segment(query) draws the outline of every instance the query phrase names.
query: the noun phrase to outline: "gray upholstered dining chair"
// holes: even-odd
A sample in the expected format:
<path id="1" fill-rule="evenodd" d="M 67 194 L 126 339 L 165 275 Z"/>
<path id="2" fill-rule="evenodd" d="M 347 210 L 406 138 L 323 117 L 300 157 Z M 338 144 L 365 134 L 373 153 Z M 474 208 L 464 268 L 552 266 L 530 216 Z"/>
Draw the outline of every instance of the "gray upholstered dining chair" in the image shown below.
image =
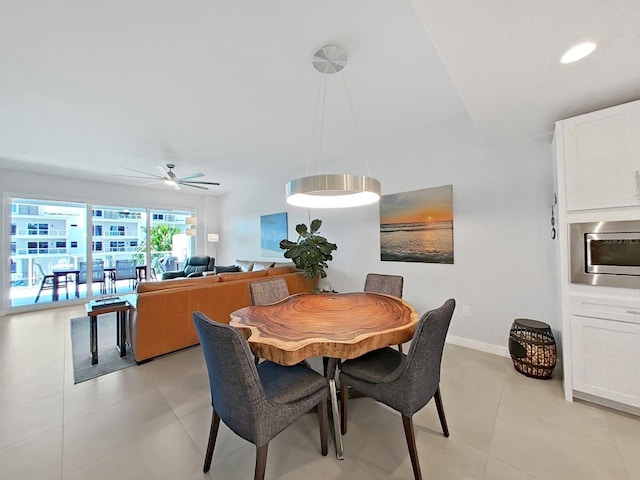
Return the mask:
<path id="1" fill-rule="evenodd" d="M 303 415 L 318 405 L 322 456 L 327 454 L 327 435 L 328 425 L 327 402 L 327 382 L 323 376 L 301 364 L 288 367 L 265 361 L 256 366 L 246 340 L 237 330 L 226 324 L 215 322 L 200 312 L 194 312 L 193 319 L 201 344 L 208 371 L 213 410 L 209 439 L 203 469 L 205 473 L 209 471 L 215 445 L 220 419 L 235 433 L 256 446 L 255 480 L 263 480 L 266 467 L 267 450 L 269 441 Z"/>
<path id="2" fill-rule="evenodd" d="M 402 299 L 403 285 L 403 276 L 371 273 L 368 273 L 365 281 L 364 292 L 379 293 L 395 296 Z"/>
<path id="3" fill-rule="evenodd" d="M 455 299 L 449 299 L 440 307 L 424 314 L 417 325 L 409 350 L 406 355 L 389 347 L 372 352 L 355 359 L 346 361 L 342 364 L 340 376 L 342 409 L 341 414 L 341 430 L 344 435 L 347 430 L 348 402 L 348 384 L 360 392 L 400 412 L 402 419 L 415 479 L 422 480 L 414 433 L 412 416 L 434 398 L 444 435 L 448 437 L 449 433 L 439 388 L 441 360 L 446 336 L 455 306 Z"/>
<path id="4" fill-rule="evenodd" d="M 364 290 L 365 292 L 386 294 L 402 298 L 403 288 L 403 277 L 396 275 L 379 274 L 373 273 L 368 273 L 365 280 Z M 397 346 L 399 351 L 403 352 L 401 344 Z"/>
<path id="5" fill-rule="evenodd" d="M 274 278 L 267 280 L 252 282 L 249 284 L 250 296 L 252 305 L 264 305 L 274 303 L 289 296 L 289 292 L 287 284 L 283 278 Z M 255 363 L 258 364 L 261 358 L 255 356 Z"/>
<path id="6" fill-rule="evenodd" d="M 252 282 L 249 285 L 251 301 L 251 305 L 262 305 L 274 303 L 289 296 L 289 291 L 285 279 L 281 278 L 274 278 L 268 280 Z"/>

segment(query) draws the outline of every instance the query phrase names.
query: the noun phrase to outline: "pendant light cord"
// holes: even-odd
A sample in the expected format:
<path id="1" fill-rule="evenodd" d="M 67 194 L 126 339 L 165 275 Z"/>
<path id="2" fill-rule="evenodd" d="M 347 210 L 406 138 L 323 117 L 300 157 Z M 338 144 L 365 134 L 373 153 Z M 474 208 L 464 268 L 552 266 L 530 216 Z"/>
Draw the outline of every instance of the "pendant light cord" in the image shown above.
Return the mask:
<path id="1" fill-rule="evenodd" d="M 362 140 L 358 123 L 356 117 L 351 98 L 344 74 L 344 70 L 340 71 L 343 82 L 347 96 L 348 101 L 352 115 L 358 139 L 360 146 L 362 159 L 365 165 L 368 177 L 371 177 L 369 166 L 364 150 L 364 146 Z"/>
<path id="2" fill-rule="evenodd" d="M 310 172 L 311 160 L 313 148 L 313 141 L 317 127 L 318 114 L 321 96 L 323 105 L 322 112 L 320 135 L 320 152 L 322 148 L 323 133 L 324 115 L 324 104 L 326 96 L 326 82 L 325 77 L 327 76 L 323 74 L 320 77 L 313 119 L 309 143 L 309 150 L 307 156 L 308 159 L 307 164 L 306 176 L 309 176 Z M 323 90 L 324 85 L 324 93 L 322 96 Z"/>
<path id="3" fill-rule="evenodd" d="M 306 175 L 310 175 L 313 146 L 313 141 L 316 131 L 318 131 L 318 116 L 321 105 L 319 133 L 319 145 L 318 149 L 320 154 L 318 160 L 317 175 L 321 174 L 321 168 L 323 157 L 322 151 L 324 132 L 324 121 L 326 106 L 326 91 L 327 85 L 326 81 L 327 73 L 322 73 L 318 86 L 318 92 L 316 100 L 311 133 L 310 137 Z M 367 176 L 371 177 L 371 174 L 358 122 L 355 113 L 344 73 L 341 68 L 340 72 L 347 98 L 360 148 L 361 159 L 365 165 Z"/>

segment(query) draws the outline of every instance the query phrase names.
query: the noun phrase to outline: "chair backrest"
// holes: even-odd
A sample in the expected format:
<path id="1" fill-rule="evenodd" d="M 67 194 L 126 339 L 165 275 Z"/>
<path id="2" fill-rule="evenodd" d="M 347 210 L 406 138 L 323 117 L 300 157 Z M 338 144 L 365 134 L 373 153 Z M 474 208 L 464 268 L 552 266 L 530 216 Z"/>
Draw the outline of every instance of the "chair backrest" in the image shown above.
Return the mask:
<path id="1" fill-rule="evenodd" d="M 433 396 L 439 385 L 441 360 L 447 333 L 455 307 L 455 299 L 448 299 L 441 307 L 427 312 L 422 316 L 415 331 L 406 359 L 406 367 L 404 371 L 395 381 L 402 383 L 402 391 L 405 396 L 402 407 L 397 409 L 409 417 L 423 407 Z"/>
<path id="2" fill-rule="evenodd" d="M 251 352 L 245 339 L 237 330 L 228 325 L 211 320 L 201 312 L 193 312 L 193 319 L 207 366 L 213 407 L 219 416 L 230 429 L 243 438 L 257 445 L 262 443 L 261 425 L 267 421 L 263 414 L 265 410 L 266 398 Z"/>
<path id="3" fill-rule="evenodd" d="M 249 285 L 251 301 L 252 305 L 262 305 L 274 303 L 289 296 L 289 291 L 286 281 L 282 278 L 274 278 L 268 280 L 252 282 Z"/>
<path id="4" fill-rule="evenodd" d="M 211 260 L 210 256 L 192 256 L 187 259 L 184 269 L 185 274 L 188 275 L 192 273 L 196 273 L 200 272 L 209 271 Z"/>
<path id="5" fill-rule="evenodd" d="M 136 264 L 136 260 L 116 260 L 115 270 L 114 272 L 115 276 L 115 280 L 130 279 L 137 279 Z"/>
<path id="6" fill-rule="evenodd" d="M 104 260 L 94 260 L 92 267 L 92 282 L 105 282 Z M 87 262 L 83 261 L 78 262 L 79 277 L 78 284 L 87 283 Z"/>
<path id="7" fill-rule="evenodd" d="M 403 286 L 403 276 L 369 273 L 366 278 L 365 282 L 364 291 L 366 292 L 387 294 L 402 298 Z"/>
<path id="8" fill-rule="evenodd" d="M 159 260 L 158 265 L 162 271 L 162 272 L 175 271 L 177 267 L 177 264 L 178 258 L 174 256 L 166 256 Z"/>
<path id="9" fill-rule="evenodd" d="M 36 267 L 37 271 L 37 275 L 36 275 L 38 279 L 45 277 L 46 275 L 40 264 L 36 262 L 34 262 L 34 266 Z"/>

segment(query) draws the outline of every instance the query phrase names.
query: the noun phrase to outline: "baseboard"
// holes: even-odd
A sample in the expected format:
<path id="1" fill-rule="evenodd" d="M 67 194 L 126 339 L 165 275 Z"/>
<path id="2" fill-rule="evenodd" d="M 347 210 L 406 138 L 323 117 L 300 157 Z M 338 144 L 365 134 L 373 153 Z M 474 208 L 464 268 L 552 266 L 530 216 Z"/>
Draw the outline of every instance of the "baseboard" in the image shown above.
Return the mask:
<path id="1" fill-rule="evenodd" d="M 510 358 L 510 355 L 507 347 L 503 347 L 461 337 L 451 335 L 447 335 L 446 342 L 452 344 L 464 347 L 473 349 L 492 354 Z"/>
<path id="2" fill-rule="evenodd" d="M 622 411 L 636 416 L 640 416 L 640 408 L 630 405 L 625 404 L 586 393 L 573 390 L 573 395 L 574 399 L 580 400 L 593 403 L 609 408 Z"/>

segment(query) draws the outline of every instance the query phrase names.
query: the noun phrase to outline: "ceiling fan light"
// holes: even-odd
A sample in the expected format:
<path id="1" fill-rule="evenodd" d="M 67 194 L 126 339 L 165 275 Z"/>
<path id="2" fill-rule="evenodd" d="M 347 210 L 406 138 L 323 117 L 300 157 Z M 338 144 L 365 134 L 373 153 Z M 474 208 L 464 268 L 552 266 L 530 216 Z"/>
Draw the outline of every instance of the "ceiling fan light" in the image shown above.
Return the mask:
<path id="1" fill-rule="evenodd" d="M 580 60 L 586 57 L 595 51 L 597 45 L 592 42 L 585 42 L 575 46 L 570 49 L 561 57 L 560 62 L 563 64 L 567 64 L 575 62 Z"/>
<path id="2" fill-rule="evenodd" d="M 285 187 L 288 204 L 307 208 L 344 208 L 362 206 L 377 202 L 380 197 L 380 185 L 379 181 L 370 177 L 347 174 L 324 174 L 299 178 L 288 182 Z"/>

